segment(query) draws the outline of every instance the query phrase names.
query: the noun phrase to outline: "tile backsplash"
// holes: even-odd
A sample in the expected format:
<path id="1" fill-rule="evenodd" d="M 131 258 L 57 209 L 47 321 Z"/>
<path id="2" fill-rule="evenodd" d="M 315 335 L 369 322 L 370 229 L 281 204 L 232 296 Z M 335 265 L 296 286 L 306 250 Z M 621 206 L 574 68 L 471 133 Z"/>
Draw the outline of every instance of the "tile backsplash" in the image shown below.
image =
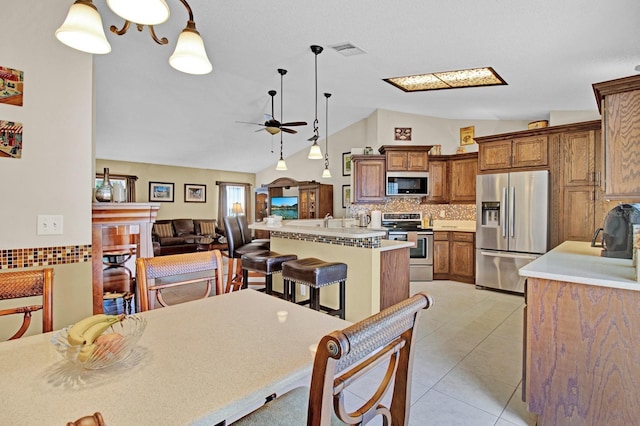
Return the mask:
<path id="1" fill-rule="evenodd" d="M 383 212 L 422 212 L 424 217 L 428 217 L 432 215 L 434 219 L 449 220 L 470 220 L 475 221 L 476 217 L 476 208 L 475 204 L 421 204 L 419 198 L 407 198 L 399 197 L 397 198 L 387 198 L 384 203 L 376 204 L 352 204 L 347 210 L 347 215 L 356 216 L 361 212 L 369 213 L 374 210 L 379 210 Z"/>

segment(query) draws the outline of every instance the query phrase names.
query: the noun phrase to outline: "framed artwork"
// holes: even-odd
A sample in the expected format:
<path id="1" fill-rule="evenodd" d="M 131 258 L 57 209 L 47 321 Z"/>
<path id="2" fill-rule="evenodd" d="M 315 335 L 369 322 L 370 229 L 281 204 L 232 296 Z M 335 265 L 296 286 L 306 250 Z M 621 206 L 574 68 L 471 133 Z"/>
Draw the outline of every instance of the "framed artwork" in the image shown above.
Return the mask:
<path id="1" fill-rule="evenodd" d="M 184 184 L 184 202 L 188 202 L 205 203 L 206 201 L 206 185 L 196 184 Z"/>
<path id="2" fill-rule="evenodd" d="M 166 202 L 174 202 L 174 183 L 149 182 L 149 201 Z"/>
<path id="3" fill-rule="evenodd" d="M 23 126 L 21 122 L 17 122 L 0 119 L 0 158 L 21 158 L 22 151 L 23 133 Z M 2 81 L 2 77 L 0 74 L 0 82 Z"/>
<path id="4" fill-rule="evenodd" d="M 351 189 L 350 185 L 343 185 L 342 188 L 342 206 L 343 208 L 347 208 L 350 204 L 350 195 Z"/>
<path id="5" fill-rule="evenodd" d="M 466 127 L 460 128 L 460 144 L 461 146 L 474 144 L 475 143 L 474 136 L 474 126 L 470 126 Z"/>
<path id="6" fill-rule="evenodd" d="M 345 176 L 350 176 L 351 174 L 351 152 L 347 152 L 342 154 L 342 175 Z"/>
<path id="7" fill-rule="evenodd" d="M 0 103 L 21 107 L 23 104 L 24 80 L 24 72 L 20 70 L 10 68 L 4 66 L 0 66 Z"/>
<path id="8" fill-rule="evenodd" d="M 394 131 L 394 140 L 397 141 L 411 141 L 412 128 L 406 128 L 402 127 L 404 128 L 395 128 Z"/>

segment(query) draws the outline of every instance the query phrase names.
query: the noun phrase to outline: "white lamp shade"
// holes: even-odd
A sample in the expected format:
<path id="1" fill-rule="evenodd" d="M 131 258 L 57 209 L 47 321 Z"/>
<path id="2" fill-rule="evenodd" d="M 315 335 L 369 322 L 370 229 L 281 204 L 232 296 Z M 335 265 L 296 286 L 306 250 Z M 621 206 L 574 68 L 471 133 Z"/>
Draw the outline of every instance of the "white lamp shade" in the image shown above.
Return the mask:
<path id="1" fill-rule="evenodd" d="M 184 73 L 200 75 L 210 73 L 213 67 L 208 58 L 205 50 L 204 43 L 198 32 L 187 28 L 181 32 L 177 42 L 175 50 L 169 59 L 170 65 L 175 69 Z"/>
<path id="2" fill-rule="evenodd" d="M 325 168 L 322 174 L 322 178 L 332 178 L 330 170 L 327 168 Z"/>
<path id="3" fill-rule="evenodd" d="M 122 18 L 131 22 L 146 25 L 156 25 L 167 21 L 170 15 L 169 7 L 164 0 L 106 0 L 107 5 L 114 13 Z"/>
<path id="4" fill-rule="evenodd" d="M 322 159 L 324 158 L 322 154 L 321 150 L 318 144 L 314 142 L 314 143 L 311 147 L 308 155 L 308 159 Z"/>
<path id="5" fill-rule="evenodd" d="M 64 44 L 70 47 L 84 52 L 96 54 L 105 54 L 111 52 L 111 46 L 106 38 L 102 25 L 102 20 L 97 10 L 92 4 L 80 3 L 76 2 L 71 7 L 65 20 L 61 26 L 56 30 L 55 35 L 58 40 Z"/>
<path id="6" fill-rule="evenodd" d="M 288 170 L 287 167 L 285 160 L 281 158 L 278 162 L 276 168 L 276 170 L 280 171 L 284 171 Z"/>

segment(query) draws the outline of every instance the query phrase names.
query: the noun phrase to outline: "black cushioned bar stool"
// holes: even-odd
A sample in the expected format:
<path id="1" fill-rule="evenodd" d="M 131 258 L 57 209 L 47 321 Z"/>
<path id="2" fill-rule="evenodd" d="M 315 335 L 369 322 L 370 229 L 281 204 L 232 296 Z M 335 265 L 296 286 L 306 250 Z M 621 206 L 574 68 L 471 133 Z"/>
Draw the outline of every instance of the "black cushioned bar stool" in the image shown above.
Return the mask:
<path id="1" fill-rule="evenodd" d="M 270 295 L 273 294 L 272 283 L 272 274 L 277 273 L 282 271 L 282 266 L 283 262 L 296 260 L 298 256 L 291 254 L 282 254 L 271 251 L 264 251 L 260 252 L 242 254 L 241 260 L 243 271 L 243 283 L 242 288 L 247 288 L 249 271 L 253 271 L 265 275 L 265 292 Z M 286 292 L 283 292 L 283 298 L 286 298 Z"/>
<path id="2" fill-rule="evenodd" d="M 345 284 L 347 276 L 347 265 L 344 263 L 324 261 L 316 258 L 303 258 L 283 263 L 282 268 L 285 297 L 295 303 L 295 282 L 310 287 L 310 298 L 298 304 L 309 304 L 312 309 L 318 310 L 322 309 L 331 315 L 338 315 L 340 318 L 345 319 Z M 321 305 L 319 293 L 320 288 L 331 285 L 339 282 L 339 308 L 335 309 Z"/>

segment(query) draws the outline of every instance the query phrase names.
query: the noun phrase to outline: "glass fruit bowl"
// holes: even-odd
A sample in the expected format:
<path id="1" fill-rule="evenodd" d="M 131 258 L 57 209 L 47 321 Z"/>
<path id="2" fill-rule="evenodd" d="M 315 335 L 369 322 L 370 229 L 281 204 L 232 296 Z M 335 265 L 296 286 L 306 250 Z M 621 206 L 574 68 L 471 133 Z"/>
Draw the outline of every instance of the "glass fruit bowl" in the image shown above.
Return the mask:
<path id="1" fill-rule="evenodd" d="M 50 341 L 58 352 L 66 359 L 87 369 L 102 369 L 123 360 L 130 355 L 138 340 L 146 327 L 146 319 L 136 315 L 130 315 L 111 325 L 90 345 L 71 345 L 68 340 L 68 331 L 72 326 L 66 327 L 54 333 Z"/>

